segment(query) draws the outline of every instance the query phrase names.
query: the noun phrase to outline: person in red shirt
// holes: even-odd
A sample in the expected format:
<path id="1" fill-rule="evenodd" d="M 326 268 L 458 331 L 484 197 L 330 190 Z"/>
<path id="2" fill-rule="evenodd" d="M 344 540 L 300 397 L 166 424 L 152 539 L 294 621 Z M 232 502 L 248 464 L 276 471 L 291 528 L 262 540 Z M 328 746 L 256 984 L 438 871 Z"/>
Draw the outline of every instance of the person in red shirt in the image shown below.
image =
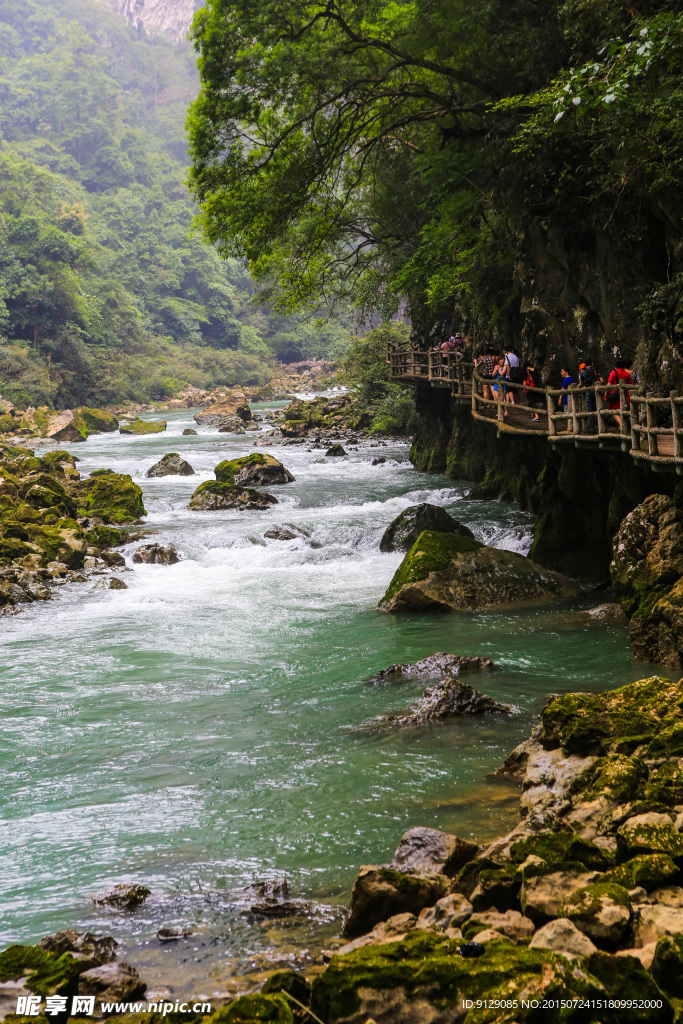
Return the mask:
<path id="1" fill-rule="evenodd" d="M 622 382 L 631 384 L 631 375 L 630 371 L 626 366 L 626 360 L 619 359 L 615 361 L 614 368 L 609 375 L 607 383 L 611 385 L 617 385 Z M 611 410 L 616 410 L 620 409 L 620 397 L 619 390 L 607 392 L 607 407 Z M 622 428 L 621 415 L 614 411 L 614 418 L 617 424 L 619 433 L 622 433 Z M 630 394 L 627 389 L 625 394 L 626 408 L 630 409 Z"/>

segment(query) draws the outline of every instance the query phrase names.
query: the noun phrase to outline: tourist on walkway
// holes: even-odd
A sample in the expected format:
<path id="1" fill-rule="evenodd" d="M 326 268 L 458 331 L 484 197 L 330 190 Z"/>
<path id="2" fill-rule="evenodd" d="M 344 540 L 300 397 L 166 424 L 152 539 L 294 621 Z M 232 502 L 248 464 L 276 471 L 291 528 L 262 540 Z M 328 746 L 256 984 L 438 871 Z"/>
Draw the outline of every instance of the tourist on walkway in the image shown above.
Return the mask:
<path id="1" fill-rule="evenodd" d="M 508 345 L 504 347 L 505 355 L 505 360 L 503 366 L 503 371 L 506 378 L 513 384 L 522 384 L 522 373 L 520 360 L 512 347 Z M 516 400 L 515 389 L 509 387 L 506 391 L 506 401 L 510 404 L 516 404 Z"/>
<path id="2" fill-rule="evenodd" d="M 524 382 L 527 389 L 525 393 L 528 405 L 532 411 L 531 416 L 532 421 L 538 422 L 539 418 L 538 412 L 538 408 L 543 406 L 544 398 L 540 391 L 542 384 L 539 371 L 535 367 L 533 361 L 529 360 L 526 365 L 526 378 Z"/>
<path id="3" fill-rule="evenodd" d="M 489 350 L 480 349 L 478 354 L 474 362 L 479 375 L 484 381 L 493 379 L 495 366 L 495 361 L 493 353 Z M 493 400 L 493 392 L 490 383 L 483 382 L 483 398 L 490 401 Z"/>
<path id="4" fill-rule="evenodd" d="M 619 359 L 615 361 L 614 369 L 611 372 L 608 378 L 608 385 L 615 385 L 631 383 L 631 373 L 626 364 L 627 360 Z M 608 391 L 606 396 L 608 409 L 612 411 L 620 409 L 621 405 L 620 398 L 620 390 Z M 622 419 L 620 413 L 614 412 L 614 416 L 620 435 L 622 432 Z M 630 393 L 627 389 L 625 392 L 625 401 L 626 409 L 630 409 Z"/>
<path id="5" fill-rule="evenodd" d="M 568 369 L 562 367 L 561 372 L 562 382 L 561 387 L 568 392 L 569 386 L 576 384 L 576 381 Z M 558 397 L 558 408 L 563 407 L 565 413 L 567 412 L 568 400 L 568 394 Z M 571 432 L 572 428 L 572 424 L 570 420 L 567 421 L 566 431 Z"/>
<path id="6" fill-rule="evenodd" d="M 582 388 L 593 388 L 597 383 L 602 384 L 603 380 L 596 369 L 592 359 L 587 359 L 579 366 L 579 383 Z M 585 393 L 585 407 L 587 412 L 595 414 L 597 409 L 596 397 L 595 392 L 592 390 Z M 598 433 L 598 423 L 596 415 L 589 415 L 588 420 L 588 428 L 589 434 L 594 435 Z"/>

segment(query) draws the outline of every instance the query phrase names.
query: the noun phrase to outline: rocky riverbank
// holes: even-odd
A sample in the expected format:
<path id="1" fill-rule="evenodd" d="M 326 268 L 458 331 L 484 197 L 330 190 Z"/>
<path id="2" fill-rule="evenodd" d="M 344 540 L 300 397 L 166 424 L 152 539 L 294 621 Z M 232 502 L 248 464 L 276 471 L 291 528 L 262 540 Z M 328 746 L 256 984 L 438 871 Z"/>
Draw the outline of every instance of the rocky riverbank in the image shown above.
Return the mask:
<path id="1" fill-rule="evenodd" d="M 76 468 L 76 459 L 66 451 L 52 451 L 40 457 L 25 449 L 0 446 L 0 613 L 16 612 L 21 604 L 50 599 L 53 587 L 69 582 L 83 582 L 91 572 L 104 572 L 124 565 L 123 557 L 111 549 L 136 537 L 129 527 L 140 524 L 146 513 L 142 500 L 142 492 L 129 476 L 101 468 L 83 480 Z M 121 586 L 123 582 L 112 577 L 110 583 Z"/>
<path id="2" fill-rule="evenodd" d="M 654 676 L 603 694 L 570 694 L 550 699 L 532 736 L 512 753 L 497 774 L 516 778 L 522 783 L 521 820 L 512 832 L 484 846 L 425 827 L 406 832 L 390 864 L 360 868 L 344 930 L 348 943 L 329 956 L 327 966 L 305 975 L 283 970 L 269 977 L 259 992 L 238 997 L 207 1019 L 245 1024 L 267 1021 L 289 1024 L 313 1019 L 328 1024 L 473 1024 L 522 1021 L 671 1022 L 680 1019 L 683 995 L 683 683 Z M 33 947 L 14 946 L 0 954 L 0 977 L 27 994 L 50 995 L 94 994 L 100 999 L 140 998 L 147 988 L 134 969 L 115 962 L 115 943 L 95 936 L 61 933 Z"/>

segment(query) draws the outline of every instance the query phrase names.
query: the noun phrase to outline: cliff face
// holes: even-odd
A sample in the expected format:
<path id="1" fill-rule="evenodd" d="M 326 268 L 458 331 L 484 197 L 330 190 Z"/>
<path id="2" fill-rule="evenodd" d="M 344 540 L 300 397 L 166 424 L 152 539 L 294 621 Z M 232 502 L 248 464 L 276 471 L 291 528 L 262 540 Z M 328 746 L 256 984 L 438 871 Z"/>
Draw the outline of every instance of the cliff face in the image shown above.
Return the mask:
<path id="1" fill-rule="evenodd" d="M 179 41 L 185 38 L 195 12 L 201 4 L 202 0 L 107 0 L 113 8 L 135 27 L 139 34 L 154 32 L 161 32 Z"/>

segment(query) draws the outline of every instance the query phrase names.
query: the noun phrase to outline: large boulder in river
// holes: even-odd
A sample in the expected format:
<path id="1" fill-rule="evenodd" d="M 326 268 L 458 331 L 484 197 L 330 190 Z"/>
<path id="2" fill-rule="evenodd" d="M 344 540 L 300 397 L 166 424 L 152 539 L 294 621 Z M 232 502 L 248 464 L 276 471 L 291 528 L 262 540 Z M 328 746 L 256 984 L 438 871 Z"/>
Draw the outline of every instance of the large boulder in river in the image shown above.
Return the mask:
<path id="1" fill-rule="evenodd" d="M 491 548 L 467 536 L 424 531 L 405 556 L 379 606 L 388 611 L 472 611 L 501 608 L 522 604 L 537 604 L 548 600 L 577 595 L 580 590 L 571 580 L 559 573 L 544 568 L 518 553 Z"/>
<path id="2" fill-rule="evenodd" d="M 96 996 L 100 1003 L 126 1002 L 142 998 L 147 990 L 147 985 L 140 977 L 137 970 L 122 962 L 108 964 L 90 969 L 80 975 L 78 983 L 78 991 L 80 995 Z"/>
<path id="3" fill-rule="evenodd" d="M 407 551 L 414 545 L 423 530 L 468 537 L 474 539 L 473 533 L 467 528 L 451 517 L 443 508 L 427 503 L 421 503 L 406 509 L 397 516 L 387 528 L 380 541 L 380 552 Z"/>
<path id="4" fill-rule="evenodd" d="M 669 665 L 676 668 L 683 668 L 683 512 L 665 495 L 652 495 L 624 518 L 614 542 L 614 557 L 610 570 L 615 595 L 630 620 L 629 633 L 635 656 L 639 660 Z"/>
<path id="5" fill-rule="evenodd" d="M 71 492 L 78 502 L 80 514 L 110 524 L 119 524 L 135 522 L 147 514 L 143 504 L 141 488 L 134 483 L 130 475 L 117 473 L 109 469 L 95 470 L 88 479 L 80 481 L 72 486 Z"/>
<path id="6" fill-rule="evenodd" d="M 226 509 L 249 510 L 262 510 L 273 504 L 277 504 L 277 498 L 265 492 L 238 486 L 233 486 L 215 481 L 207 481 L 199 486 L 193 495 L 188 508 L 195 510 L 213 510 Z"/>
<path id="7" fill-rule="evenodd" d="M 479 656 L 460 656 L 448 653 L 438 652 L 414 663 L 406 664 L 394 664 L 380 671 L 373 677 L 373 681 L 390 681 L 414 678 L 433 678 L 458 675 L 465 671 L 484 671 L 491 670 L 495 667 L 493 662 L 488 658 Z"/>
<path id="8" fill-rule="evenodd" d="M 90 434 L 97 433 L 114 432 L 119 429 L 119 422 L 116 416 L 108 411 L 89 407 L 82 407 L 78 410 L 78 414 Z"/>
<path id="9" fill-rule="evenodd" d="M 195 475 L 195 472 L 191 466 L 186 460 L 182 459 L 178 453 L 167 453 L 162 459 L 150 468 L 146 474 L 146 478 L 153 478 L 164 477 L 170 475 L 188 476 Z"/>
<path id="10" fill-rule="evenodd" d="M 419 725 L 427 722 L 474 715 L 503 714 L 509 715 L 514 713 L 514 709 L 480 693 L 472 687 L 456 678 L 446 677 L 434 686 L 427 688 L 422 695 L 409 710 L 387 716 L 381 720 L 390 725 Z"/>
<path id="11" fill-rule="evenodd" d="M 135 551 L 132 558 L 133 562 L 137 564 L 154 564 L 169 565 L 178 563 L 179 561 L 177 550 L 174 545 L 163 546 L 158 544 L 149 544 L 142 546 Z"/>
<path id="12" fill-rule="evenodd" d="M 167 421 L 144 421 L 136 417 L 134 420 L 121 424 L 119 430 L 121 434 L 134 435 L 143 435 L 159 433 L 165 431 L 167 426 Z"/>
<path id="13" fill-rule="evenodd" d="M 228 460 L 221 463 L 215 468 L 215 475 L 218 482 L 232 486 L 236 485 L 244 487 L 269 486 L 285 484 L 294 481 L 293 475 L 276 459 L 270 455 L 256 452 L 248 456 L 233 460 Z"/>

